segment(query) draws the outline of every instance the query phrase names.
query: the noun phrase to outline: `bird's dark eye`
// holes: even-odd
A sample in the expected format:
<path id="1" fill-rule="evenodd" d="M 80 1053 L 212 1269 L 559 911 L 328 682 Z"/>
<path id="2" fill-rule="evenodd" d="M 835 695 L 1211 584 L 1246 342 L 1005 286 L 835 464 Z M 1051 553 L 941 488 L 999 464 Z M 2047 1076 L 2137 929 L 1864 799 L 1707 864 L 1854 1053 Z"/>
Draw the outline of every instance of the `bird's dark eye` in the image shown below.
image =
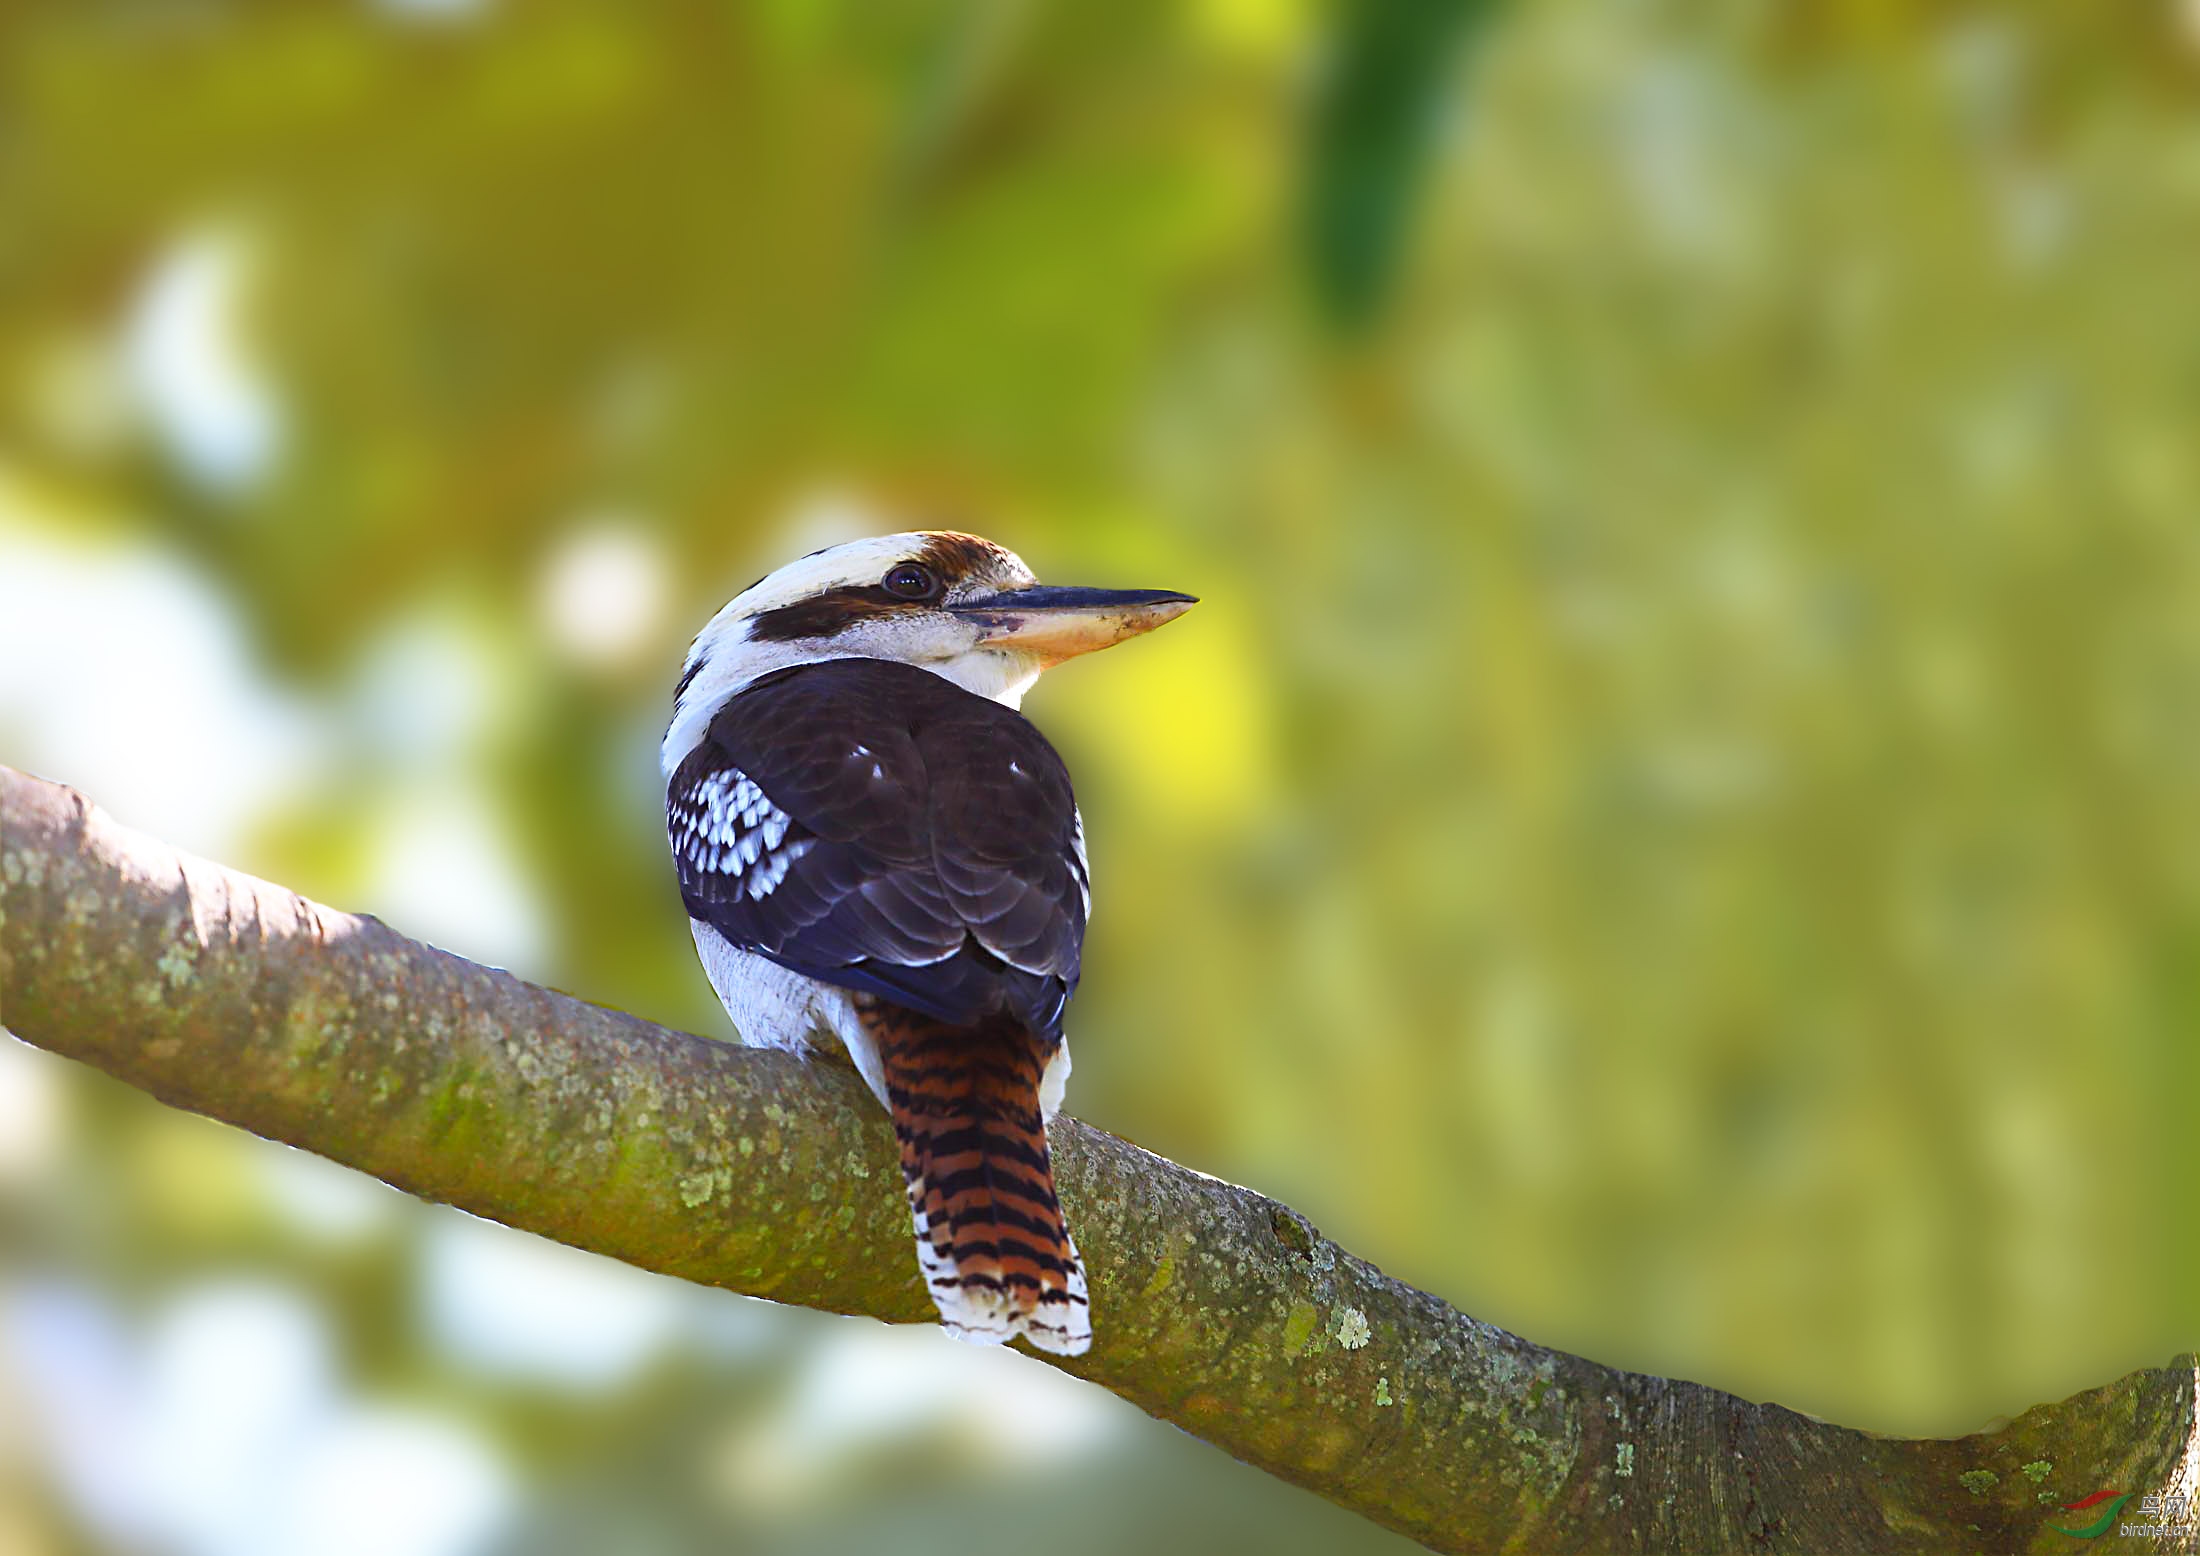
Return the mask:
<path id="1" fill-rule="evenodd" d="M 938 576 L 928 567 L 918 562 L 902 562 L 890 569 L 882 581 L 882 587 L 888 592 L 902 599 L 914 601 L 928 600 L 938 594 L 940 587 Z"/>

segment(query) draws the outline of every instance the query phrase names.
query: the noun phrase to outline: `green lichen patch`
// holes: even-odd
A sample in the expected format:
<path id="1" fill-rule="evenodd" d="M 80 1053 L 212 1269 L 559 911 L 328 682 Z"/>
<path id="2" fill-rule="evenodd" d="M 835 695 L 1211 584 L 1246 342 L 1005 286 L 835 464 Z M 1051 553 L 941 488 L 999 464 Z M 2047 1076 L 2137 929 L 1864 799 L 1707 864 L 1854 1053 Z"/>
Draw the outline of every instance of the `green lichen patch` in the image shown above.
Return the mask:
<path id="1" fill-rule="evenodd" d="M 2034 1484 L 2040 1484 L 2053 1469 L 2052 1462 L 2044 1460 L 2037 1460 L 2024 1464 L 2021 1468 L 2023 1474 Z"/>
<path id="2" fill-rule="evenodd" d="M 1378 1379 L 1375 1402 L 1378 1407 L 1386 1407 L 1392 1405 L 1394 1401 L 1390 1389 L 1390 1381 L 1386 1375 L 1381 1375 Z"/>
<path id="3" fill-rule="evenodd" d="M 704 1171 L 684 1178 L 679 1182 L 679 1196 L 683 1205 L 691 1209 L 708 1202 L 716 1192 L 718 1175 L 710 1171 Z"/>
<path id="4" fill-rule="evenodd" d="M 1335 1328 L 1336 1336 L 1340 1345 L 1347 1350 L 1356 1350 L 1368 1344 L 1371 1336 L 1371 1330 L 1365 1314 L 1359 1308 L 1347 1306 L 1338 1315 Z"/>
<path id="5" fill-rule="evenodd" d="M 1293 1356 L 1303 1355 L 1319 1324 L 1319 1313 L 1310 1303 L 1296 1302 L 1291 1307 L 1286 1317 L 1283 1334 L 1283 1347 L 1286 1353 Z"/>
<path id="6" fill-rule="evenodd" d="M 1142 1296 L 1152 1297 L 1166 1291 L 1173 1282 L 1175 1273 L 1174 1255 L 1165 1253 L 1157 1262 L 1153 1273 L 1142 1289 Z"/>
<path id="7" fill-rule="evenodd" d="M 1983 1497 L 1997 1485 L 1999 1478 L 1993 1471 L 1985 1469 L 1976 1469 L 1959 1474 L 1958 1479 L 1967 1491 L 1975 1497 Z"/>
<path id="8" fill-rule="evenodd" d="M 156 964 L 157 971 L 172 988 L 181 989 L 191 982 L 194 972 L 197 949 L 187 941 L 176 941 L 166 948 Z"/>
<path id="9" fill-rule="evenodd" d="M 1635 1445 L 1630 1442 L 1620 1442 L 1616 1449 L 1615 1475 L 1620 1478 L 1630 1478 L 1634 1475 L 1635 1457 Z"/>

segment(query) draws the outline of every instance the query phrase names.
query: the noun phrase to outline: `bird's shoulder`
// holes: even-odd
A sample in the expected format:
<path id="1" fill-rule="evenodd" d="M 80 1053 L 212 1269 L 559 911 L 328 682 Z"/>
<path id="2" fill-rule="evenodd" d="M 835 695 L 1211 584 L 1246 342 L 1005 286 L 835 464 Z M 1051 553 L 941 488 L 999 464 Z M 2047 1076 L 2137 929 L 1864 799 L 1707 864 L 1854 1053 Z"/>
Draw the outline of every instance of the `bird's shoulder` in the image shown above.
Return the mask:
<path id="1" fill-rule="evenodd" d="M 697 771 L 735 769 L 819 836 L 863 841 L 894 854 L 915 847 L 930 833 L 1055 842 L 1074 824 L 1075 796 L 1066 766 L 1044 734 L 1018 712 L 919 667 L 881 660 L 838 659 L 773 671 L 726 700 L 690 759 Z"/>

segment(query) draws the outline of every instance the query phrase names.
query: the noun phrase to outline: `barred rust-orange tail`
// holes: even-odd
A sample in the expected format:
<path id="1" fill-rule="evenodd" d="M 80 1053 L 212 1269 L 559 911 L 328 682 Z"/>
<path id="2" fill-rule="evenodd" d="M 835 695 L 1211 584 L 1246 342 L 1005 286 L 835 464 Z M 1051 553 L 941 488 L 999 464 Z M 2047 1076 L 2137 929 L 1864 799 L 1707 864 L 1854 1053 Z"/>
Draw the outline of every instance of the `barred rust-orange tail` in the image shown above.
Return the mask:
<path id="1" fill-rule="evenodd" d="M 1057 1202 L 1040 1101 L 1040 1082 L 1047 1055 L 1021 1022 L 1004 1014 L 971 1027 L 950 1025 L 873 998 L 859 1001 L 860 1019 L 879 1051 L 913 1214 L 919 1266 L 947 1330 L 969 1340 L 1000 1344 L 1021 1333 L 1038 1348 L 1072 1356 L 1088 1349 L 1091 1336 L 1085 1274 Z"/>

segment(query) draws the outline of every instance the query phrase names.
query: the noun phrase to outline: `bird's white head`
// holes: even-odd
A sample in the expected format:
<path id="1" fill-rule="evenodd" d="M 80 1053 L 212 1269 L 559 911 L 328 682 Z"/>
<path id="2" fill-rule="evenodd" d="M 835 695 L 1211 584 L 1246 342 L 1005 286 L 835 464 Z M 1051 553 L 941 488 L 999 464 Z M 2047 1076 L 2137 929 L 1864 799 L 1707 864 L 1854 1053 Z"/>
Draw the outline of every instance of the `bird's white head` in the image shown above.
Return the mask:
<path id="1" fill-rule="evenodd" d="M 941 675 L 974 693 L 1014 707 L 1044 668 L 1159 627 L 1196 603 L 1194 596 L 1163 590 L 1112 590 L 1041 585 L 1019 556 L 987 539 L 950 531 L 914 531 L 855 540 L 812 553 L 764 577 L 728 602 L 698 634 L 688 652 L 660 759 L 668 776 L 694 748 L 725 701 L 761 675 L 794 665 L 838 658 L 874 658 L 911 664 Z"/>

